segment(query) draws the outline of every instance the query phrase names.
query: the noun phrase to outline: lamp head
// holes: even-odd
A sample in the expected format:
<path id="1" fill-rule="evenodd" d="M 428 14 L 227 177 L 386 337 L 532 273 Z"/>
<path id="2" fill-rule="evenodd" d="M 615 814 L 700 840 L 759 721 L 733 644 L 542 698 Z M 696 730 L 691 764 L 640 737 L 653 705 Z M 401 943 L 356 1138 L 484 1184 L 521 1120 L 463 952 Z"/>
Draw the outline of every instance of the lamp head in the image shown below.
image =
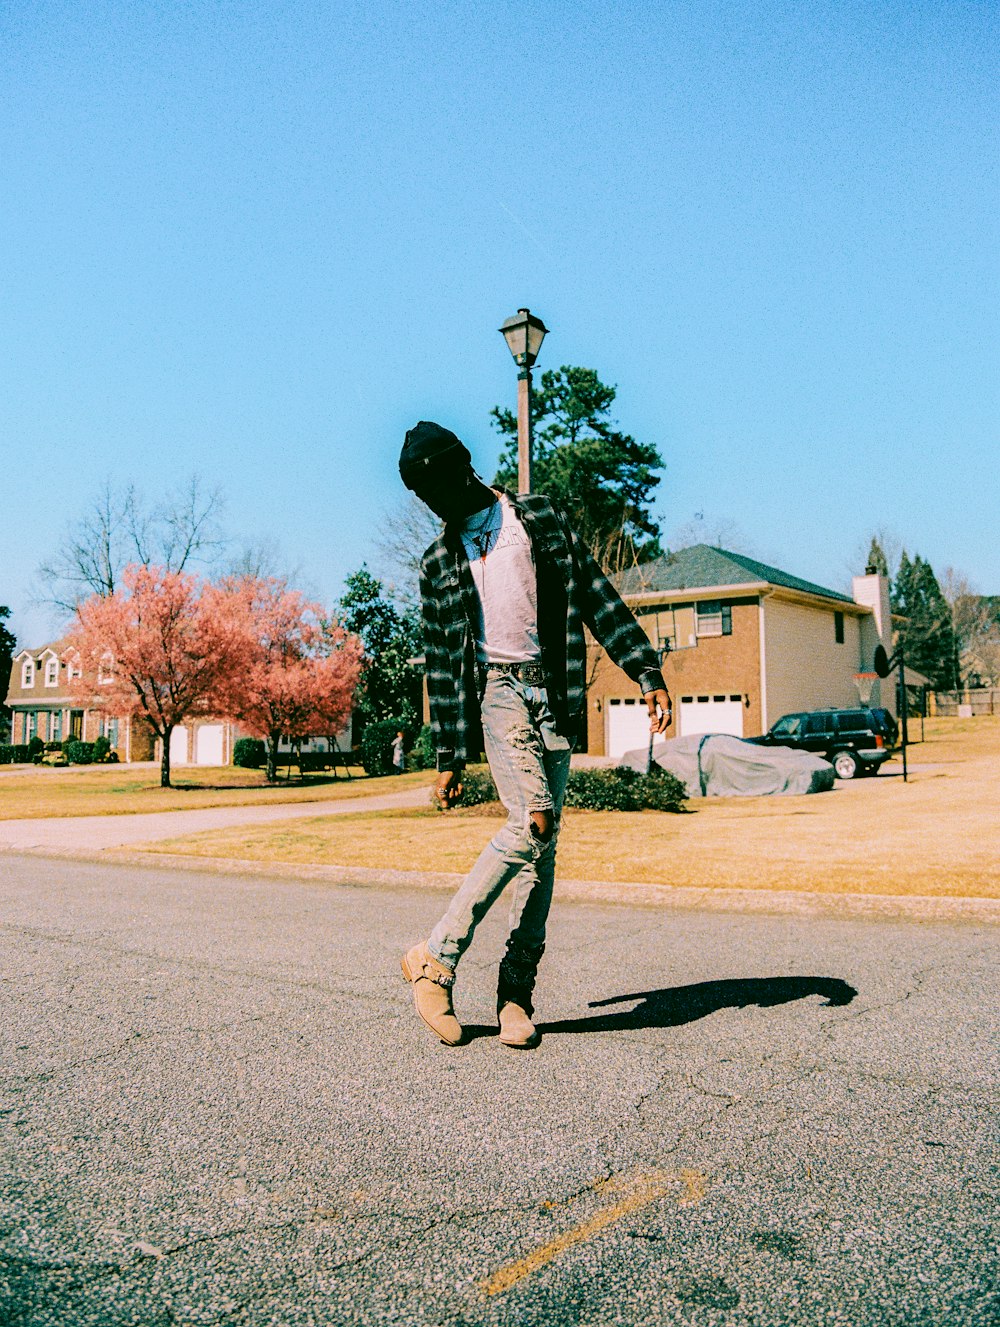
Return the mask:
<path id="1" fill-rule="evenodd" d="M 536 359 L 543 340 L 548 331 L 541 319 L 531 314 L 527 308 L 520 308 L 516 315 L 506 320 L 499 329 L 504 336 L 515 362 L 523 369 L 531 368 Z"/>

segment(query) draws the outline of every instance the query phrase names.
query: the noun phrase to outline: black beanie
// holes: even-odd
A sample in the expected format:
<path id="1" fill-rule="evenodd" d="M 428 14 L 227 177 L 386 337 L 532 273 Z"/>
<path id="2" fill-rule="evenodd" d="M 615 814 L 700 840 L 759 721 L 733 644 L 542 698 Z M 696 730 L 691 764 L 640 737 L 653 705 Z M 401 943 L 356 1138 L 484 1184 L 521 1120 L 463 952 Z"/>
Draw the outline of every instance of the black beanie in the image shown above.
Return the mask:
<path id="1" fill-rule="evenodd" d="M 406 487 L 412 489 L 417 486 L 422 475 L 443 470 L 453 470 L 471 462 L 471 453 L 454 433 L 433 422 L 421 421 L 407 432 L 399 460 L 400 475 Z"/>

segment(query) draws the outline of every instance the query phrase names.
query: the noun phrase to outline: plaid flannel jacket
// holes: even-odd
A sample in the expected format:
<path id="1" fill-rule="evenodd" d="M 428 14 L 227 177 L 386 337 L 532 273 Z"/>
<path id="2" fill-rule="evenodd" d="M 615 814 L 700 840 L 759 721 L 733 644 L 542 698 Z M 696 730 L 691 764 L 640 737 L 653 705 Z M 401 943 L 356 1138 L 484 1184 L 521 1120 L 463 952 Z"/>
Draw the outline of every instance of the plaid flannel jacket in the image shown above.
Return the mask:
<path id="1" fill-rule="evenodd" d="M 634 617 L 582 542 L 547 497 L 536 494 L 507 494 L 530 538 L 537 579 L 539 644 L 549 683 L 549 702 L 559 731 L 573 742 L 584 732 L 587 666 L 584 625 L 644 693 L 665 687 L 657 654 Z M 420 575 L 426 667 L 432 729 L 439 770 L 459 768 L 482 749 L 473 629 L 477 616 L 476 591 L 457 522 L 447 527 L 422 556 Z"/>

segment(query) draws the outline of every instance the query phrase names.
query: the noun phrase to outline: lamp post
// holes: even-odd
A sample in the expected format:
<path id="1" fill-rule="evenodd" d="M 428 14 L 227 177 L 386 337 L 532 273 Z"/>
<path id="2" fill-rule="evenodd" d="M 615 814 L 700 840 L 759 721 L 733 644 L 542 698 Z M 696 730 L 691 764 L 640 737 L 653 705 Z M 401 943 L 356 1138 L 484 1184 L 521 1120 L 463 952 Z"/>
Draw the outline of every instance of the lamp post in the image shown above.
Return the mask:
<path id="1" fill-rule="evenodd" d="M 520 308 L 516 315 L 506 320 L 500 328 L 518 368 L 518 398 L 517 413 L 518 435 L 518 490 L 528 493 L 531 489 L 532 445 L 531 400 L 531 371 L 544 338 L 548 331 L 541 319 L 531 314 L 527 308 Z"/>

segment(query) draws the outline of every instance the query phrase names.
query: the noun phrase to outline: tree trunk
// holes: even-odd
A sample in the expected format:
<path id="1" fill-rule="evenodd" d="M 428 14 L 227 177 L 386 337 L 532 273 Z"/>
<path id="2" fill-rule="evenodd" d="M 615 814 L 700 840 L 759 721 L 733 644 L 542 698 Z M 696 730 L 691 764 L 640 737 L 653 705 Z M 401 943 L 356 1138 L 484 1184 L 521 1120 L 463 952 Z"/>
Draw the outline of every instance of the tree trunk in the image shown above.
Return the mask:
<path id="1" fill-rule="evenodd" d="M 269 784 L 277 781 L 278 746 L 280 733 L 274 732 L 269 734 L 267 746 L 266 780 Z"/>
<path id="2" fill-rule="evenodd" d="M 162 735 L 162 750 L 160 776 L 160 787 L 170 787 L 170 741 L 172 730 L 172 726 L 164 729 Z"/>

